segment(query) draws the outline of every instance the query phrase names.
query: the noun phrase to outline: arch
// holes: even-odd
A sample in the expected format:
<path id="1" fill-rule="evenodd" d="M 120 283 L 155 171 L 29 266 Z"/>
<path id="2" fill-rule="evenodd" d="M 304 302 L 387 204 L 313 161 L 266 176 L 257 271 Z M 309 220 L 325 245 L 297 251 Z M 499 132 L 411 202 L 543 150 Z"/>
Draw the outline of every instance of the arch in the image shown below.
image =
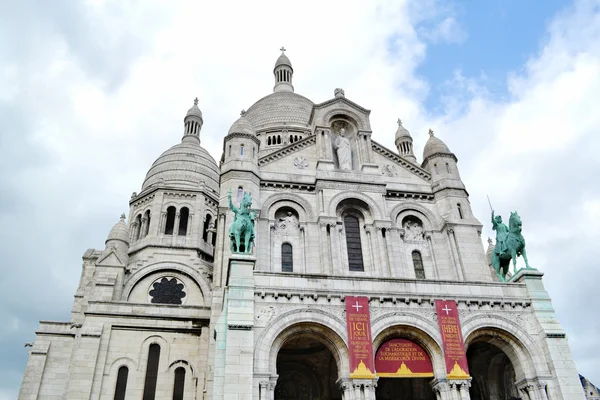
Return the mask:
<path id="1" fill-rule="evenodd" d="M 369 207 L 370 216 L 374 220 L 382 219 L 382 213 L 380 208 L 372 198 L 362 193 L 356 192 L 343 192 L 336 195 L 330 200 L 328 208 L 329 211 L 329 215 L 336 215 L 337 210 L 339 203 L 345 200 L 350 199 L 356 199 L 361 200 L 366 203 Z"/>
<path id="2" fill-rule="evenodd" d="M 412 340 L 423 348 L 427 353 L 431 359 L 435 377 L 440 378 L 446 378 L 446 367 L 441 345 L 441 338 L 435 328 L 431 326 L 430 321 L 426 321 L 420 314 L 410 313 L 392 312 L 379 317 L 374 321 L 372 326 L 373 338 L 373 350 L 375 354 L 380 346 L 386 341 L 395 337 L 400 337 Z"/>
<path id="3" fill-rule="evenodd" d="M 416 279 L 426 279 L 425 271 L 424 268 L 423 259 L 420 251 L 418 250 L 413 250 L 411 254 L 413 263 L 413 267 L 415 272 L 415 275 Z"/>
<path id="4" fill-rule="evenodd" d="M 141 280 L 150 275 L 160 271 L 176 271 L 187 276 L 195 282 L 201 290 L 205 305 L 210 304 L 211 295 L 212 293 L 210 283 L 200 270 L 192 268 L 185 264 L 174 262 L 159 262 L 148 265 L 132 274 L 126 282 L 123 288 L 121 299 L 127 301 L 133 289 Z"/>
<path id="5" fill-rule="evenodd" d="M 148 354 L 147 358 L 144 382 L 143 396 L 143 400 L 154 400 L 156 396 L 156 392 L 158 379 L 160 360 L 161 346 L 157 343 L 150 343 L 148 349 Z"/>
<path id="6" fill-rule="evenodd" d="M 502 316 L 486 314 L 487 315 L 476 315 L 465 319 L 462 325 L 463 336 L 465 344 L 465 351 L 473 343 L 480 341 L 484 337 L 487 342 L 492 344 L 499 348 L 507 355 L 514 367 L 517 380 L 534 378 L 537 374 L 544 375 L 550 373 L 547 369 L 543 368 L 546 364 L 545 360 L 539 355 L 543 354 L 524 329 L 518 324 Z M 544 369 L 540 371 L 536 370 L 536 366 Z"/>
<path id="7" fill-rule="evenodd" d="M 140 239 L 141 239 L 141 234 L 142 234 L 141 230 L 142 220 L 142 216 L 140 212 L 135 218 L 135 223 L 134 240 L 136 241 Z"/>
<path id="8" fill-rule="evenodd" d="M 281 246 L 282 272 L 293 272 L 293 245 L 288 242 L 284 242 Z"/>
<path id="9" fill-rule="evenodd" d="M 365 269 L 361 237 L 359 218 L 351 213 L 346 213 L 343 217 L 343 222 L 347 246 L 348 264 L 349 271 L 364 271 Z"/>
<path id="10" fill-rule="evenodd" d="M 166 219 L 164 233 L 166 235 L 173 234 L 174 228 L 176 211 L 176 207 L 172 205 L 171 205 L 167 207 L 166 214 Z"/>
<path id="11" fill-rule="evenodd" d="M 299 195 L 291 193 L 281 193 L 277 194 L 274 194 L 268 197 L 263 203 L 260 215 L 268 216 L 271 220 L 275 219 L 275 213 L 280 206 L 289 206 L 297 210 L 298 212 L 300 222 L 310 221 L 314 220 L 314 214 L 310 203 L 305 199 Z M 282 205 L 277 204 L 277 208 L 273 206 L 278 202 L 282 202 Z"/>
<path id="12" fill-rule="evenodd" d="M 439 226 L 439 222 L 434 214 L 424 206 L 414 202 L 404 202 L 395 206 L 389 214 L 392 221 L 397 227 L 401 228 L 401 226 L 397 226 L 397 222 L 402 216 L 402 220 L 406 216 L 411 215 L 416 217 L 421 220 L 426 231 L 431 231 L 435 229 Z"/>
<path id="13" fill-rule="evenodd" d="M 334 356 L 338 369 L 338 377 L 349 377 L 349 371 L 346 324 L 339 318 L 321 309 L 305 308 L 296 308 L 280 315 L 261 333 L 256 343 L 255 350 L 254 368 L 255 372 L 271 373 L 275 374 L 277 355 L 284 342 L 293 335 L 299 333 L 314 333 L 323 339 L 323 343 L 327 346 Z"/>
<path id="14" fill-rule="evenodd" d="M 144 214 L 144 216 L 146 219 L 145 231 L 143 233 L 143 237 L 145 237 L 149 234 L 150 230 L 151 218 L 151 213 L 150 209 L 147 209 Z"/>
<path id="15" fill-rule="evenodd" d="M 135 382 L 137 370 L 137 366 L 136 362 L 132 359 L 128 357 L 120 357 L 111 363 L 108 368 L 108 379 L 106 379 L 106 386 L 105 386 L 108 390 L 109 396 L 114 396 L 116 392 L 116 387 L 117 383 L 118 373 L 121 367 L 125 367 L 128 368 L 128 372 L 127 381 L 130 388 L 129 382 Z M 114 398 L 118 399 L 120 398 L 115 396 Z M 104 382 L 102 385 L 104 386 Z"/>
<path id="16" fill-rule="evenodd" d="M 147 365 L 149 349 L 152 344 L 158 344 L 161 349 L 160 353 L 159 366 L 158 370 L 163 372 L 167 370 L 168 366 L 167 364 L 169 357 L 170 350 L 168 342 L 165 338 L 156 334 L 154 334 L 147 337 L 141 344 L 138 359 L 138 371 L 144 371 Z"/>
<path id="17" fill-rule="evenodd" d="M 210 223 L 211 223 L 213 219 L 213 215 L 212 214 L 207 212 L 204 219 L 203 224 L 202 239 L 206 242 L 207 242 L 208 236 Z"/>
<path id="18" fill-rule="evenodd" d="M 189 208 L 184 206 L 180 210 L 179 214 L 180 216 L 179 221 L 179 225 L 177 235 L 182 236 L 186 236 L 188 233 L 188 222 L 190 215 L 190 210 Z"/>
<path id="19" fill-rule="evenodd" d="M 369 130 L 369 128 L 365 122 L 363 117 L 353 111 L 348 110 L 340 108 L 334 108 L 326 113 L 323 118 L 327 125 L 331 125 L 332 119 L 336 117 L 337 115 L 341 115 L 351 120 L 358 129 L 359 130 Z"/>

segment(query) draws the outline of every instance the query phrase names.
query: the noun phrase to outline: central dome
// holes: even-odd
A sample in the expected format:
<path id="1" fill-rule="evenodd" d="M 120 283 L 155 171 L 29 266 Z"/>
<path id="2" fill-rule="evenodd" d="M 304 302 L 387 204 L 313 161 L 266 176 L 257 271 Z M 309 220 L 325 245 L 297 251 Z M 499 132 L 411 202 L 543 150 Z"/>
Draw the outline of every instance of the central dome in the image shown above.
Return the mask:
<path id="1" fill-rule="evenodd" d="M 305 97 L 292 92 L 275 92 L 260 99 L 247 110 L 245 116 L 252 124 L 255 130 L 284 125 L 306 127 L 308 126 L 309 121 L 314 103 Z"/>

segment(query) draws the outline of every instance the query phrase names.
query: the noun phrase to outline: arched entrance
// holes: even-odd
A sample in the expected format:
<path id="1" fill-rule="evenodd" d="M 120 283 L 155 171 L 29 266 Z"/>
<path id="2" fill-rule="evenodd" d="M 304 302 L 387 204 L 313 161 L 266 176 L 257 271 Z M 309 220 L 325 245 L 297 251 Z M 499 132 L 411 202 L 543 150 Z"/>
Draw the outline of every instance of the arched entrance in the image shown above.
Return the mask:
<path id="1" fill-rule="evenodd" d="M 383 342 L 376 352 L 375 359 L 375 366 L 378 379 L 376 394 L 376 400 L 436 400 L 435 395 L 429 383 L 434 376 L 432 363 L 430 357 L 420 345 L 410 339 L 402 338 L 392 338 Z"/>
<path id="2" fill-rule="evenodd" d="M 294 335 L 284 342 L 278 353 L 276 362 L 278 378 L 275 390 L 275 400 L 313 400 L 322 399 L 341 400 L 341 393 L 336 383 L 338 379 L 338 368 L 333 354 L 320 337 L 307 332 Z"/>
<path id="3" fill-rule="evenodd" d="M 469 369 L 472 379 L 469 391 L 471 400 L 514 400 L 521 399 L 516 386 L 516 378 L 514 366 L 507 355 L 498 347 L 490 343 L 483 341 L 477 341 L 469 346 L 467 353 L 467 357 Z"/>

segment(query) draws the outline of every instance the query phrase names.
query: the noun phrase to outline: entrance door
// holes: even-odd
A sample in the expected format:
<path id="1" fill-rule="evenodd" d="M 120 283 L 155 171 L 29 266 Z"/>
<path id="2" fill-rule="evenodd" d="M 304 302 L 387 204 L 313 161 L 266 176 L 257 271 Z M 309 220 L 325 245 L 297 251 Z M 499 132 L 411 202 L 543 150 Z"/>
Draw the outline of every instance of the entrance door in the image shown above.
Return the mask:
<path id="1" fill-rule="evenodd" d="M 499 348 L 489 343 L 479 342 L 469 346 L 467 354 L 469 369 L 472 378 L 470 390 L 469 391 L 471 400 L 517 400 L 521 399 L 515 385 L 516 380 L 514 368 L 507 355 Z"/>
<path id="2" fill-rule="evenodd" d="M 429 384 L 430 378 L 380 378 L 377 383 L 376 394 L 376 400 L 436 400 L 435 395 Z"/>
<path id="3" fill-rule="evenodd" d="M 277 370 L 278 378 L 275 390 L 275 400 L 318 400 L 322 399 L 341 400 L 341 393 L 335 384 L 338 378 L 336 362 L 330 350 L 316 337 L 309 334 L 301 334 L 287 341 L 280 350 L 277 359 Z"/>

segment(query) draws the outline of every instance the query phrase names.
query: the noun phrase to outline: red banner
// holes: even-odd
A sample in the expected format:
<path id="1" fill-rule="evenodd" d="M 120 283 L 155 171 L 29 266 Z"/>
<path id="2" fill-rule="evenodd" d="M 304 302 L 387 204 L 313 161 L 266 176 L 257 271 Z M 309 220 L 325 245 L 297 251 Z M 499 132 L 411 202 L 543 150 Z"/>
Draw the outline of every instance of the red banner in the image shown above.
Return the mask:
<path id="1" fill-rule="evenodd" d="M 369 306 L 369 301 L 367 297 L 363 297 L 345 296 L 346 310 L 346 320 L 347 324 L 350 364 L 350 378 L 374 378 L 374 373 L 373 350 L 371 332 Z"/>
<path id="2" fill-rule="evenodd" d="M 377 376 L 384 377 L 404 377 L 408 378 L 423 377 L 434 377 L 433 370 L 431 361 L 427 353 L 417 344 L 407 339 L 396 338 L 388 341 L 381 345 L 376 354 L 375 361 L 375 365 Z"/>
<path id="3" fill-rule="evenodd" d="M 457 305 L 453 300 L 449 301 L 435 300 L 436 311 L 442 336 L 443 348 L 446 363 L 447 375 L 448 379 L 462 379 L 469 378 L 469 373 L 467 359 L 462 336 Z"/>

